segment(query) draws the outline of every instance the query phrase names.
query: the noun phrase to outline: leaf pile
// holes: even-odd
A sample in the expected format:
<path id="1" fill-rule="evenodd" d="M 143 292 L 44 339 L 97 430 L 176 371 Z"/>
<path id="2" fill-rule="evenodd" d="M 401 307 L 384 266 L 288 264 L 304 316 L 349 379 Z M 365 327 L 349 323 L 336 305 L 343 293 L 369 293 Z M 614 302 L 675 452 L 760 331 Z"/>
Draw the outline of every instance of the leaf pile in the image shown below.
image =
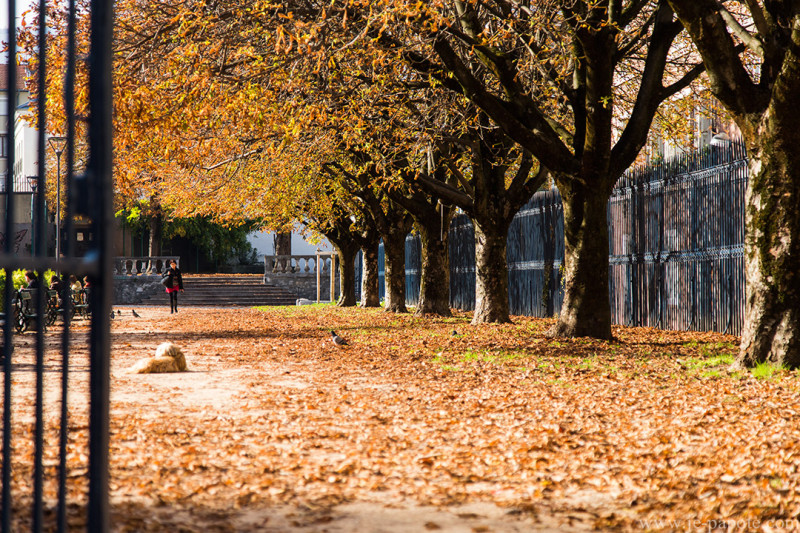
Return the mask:
<path id="1" fill-rule="evenodd" d="M 445 319 L 428 319 L 373 310 L 310 306 L 266 309 L 184 309 L 173 318 L 161 308 L 140 309 L 141 320 L 126 313 L 113 324 L 112 378 L 111 497 L 115 531 L 192 531 L 369 530 L 368 526 L 348 526 L 342 510 L 353 504 L 369 504 L 376 508 L 446 509 L 485 503 L 502 511 L 496 522 L 479 513 L 461 513 L 461 520 L 477 531 L 527 531 L 536 529 L 706 530 L 723 525 L 730 530 L 792 530 L 800 510 L 798 387 L 796 374 L 779 370 L 762 379 L 728 369 L 737 339 L 717 334 L 616 327 L 614 341 L 547 339 L 550 320 L 516 317 L 514 324 L 471 326 L 467 314 Z M 81 525 L 86 491 L 88 374 L 85 350 L 79 348 L 72 354 L 71 437 L 68 458 L 72 525 Z M 26 521 L 25 499 L 30 490 L 33 373 L 21 371 L 31 349 L 29 338 L 21 337 L 15 372 L 14 489 L 19 506 L 17 520 Z M 124 370 L 168 339 L 184 348 L 191 373 L 131 376 Z M 46 465 L 48 510 L 55 498 L 58 373 L 46 377 L 48 419 Z M 330 328 L 348 339 L 351 345 L 339 349 L 330 342 Z M 53 352 L 45 362 L 57 370 L 61 357 Z M 446 529 L 445 522 L 428 521 L 425 527 Z M 76 331 L 78 345 L 86 331 Z"/>

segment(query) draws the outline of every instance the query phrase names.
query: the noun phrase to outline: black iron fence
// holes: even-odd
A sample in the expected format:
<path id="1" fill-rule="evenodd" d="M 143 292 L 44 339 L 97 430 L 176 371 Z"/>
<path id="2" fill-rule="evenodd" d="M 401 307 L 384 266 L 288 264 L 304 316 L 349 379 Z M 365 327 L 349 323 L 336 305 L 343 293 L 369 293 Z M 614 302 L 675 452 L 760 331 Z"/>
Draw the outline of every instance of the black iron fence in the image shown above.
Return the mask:
<path id="1" fill-rule="evenodd" d="M 609 202 L 610 264 L 610 303 L 613 321 L 618 324 L 676 329 L 711 330 L 739 334 L 743 323 L 744 295 L 743 245 L 744 237 L 744 197 L 747 181 L 747 163 L 743 144 L 737 142 L 725 147 L 712 147 L 668 162 L 631 170 L 617 185 Z M 512 314 L 535 316 L 553 316 L 560 312 L 563 296 L 561 277 L 564 254 L 563 212 L 559 192 L 554 189 L 536 193 L 515 218 L 508 234 L 509 303 Z M 475 264 L 473 227 L 467 216 L 459 215 L 452 222 L 449 233 L 451 306 L 463 310 L 473 310 L 475 302 Z M 408 236 L 406 247 L 407 302 L 415 304 L 419 293 L 420 256 L 418 236 Z"/>
<path id="2" fill-rule="evenodd" d="M 112 0 L 93 0 L 83 5 L 71 0 L 57 4 L 70 10 L 66 18 L 43 11 L 38 18 L 35 84 L 40 88 L 53 79 L 63 80 L 63 108 L 50 106 L 62 99 L 38 96 L 32 104 L 36 118 L 27 131 L 15 128 L 15 113 L 27 93 L 24 67 L 15 68 L 18 55 L 14 25 L 18 12 L 16 1 L 8 0 L 0 6 L 11 29 L 1 37 L 8 44 L 0 80 L 7 96 L 0 106 L 5 131 L 3 192 L 15 193 L 24 179 L 31 184 L 31 213 L 21 213 L 13 194 L 4 194 L 3 235 L 16 235 L 21 224 L 34 228 L 30 253 L 19 254 L 12 239 L 6 238 L 0 250 L 0 271 L 4 283 L 2 304 L 3 338 L 1 350 L 3 379 L 2 412 L 2 506 L 0 510 L 0 531 L 66 531 L 81 527 L 97 533 L 109 530 L 108 491 L 110 311 L 113 291 L 112 238 L 112 118 L 111 71 Z M 77 328 L 70 319 L 76 306 L 68 289 L 46 291 L 45 276 L 48 272 L 91 279 L 91 289 L 82 295 L 81 311 L 91 316 Z M 77 253 L 74 226 L 76 217 L 89 221 L 92 238 L 84 253 Z M 15 291 L 13 271 L 32 271 L 38 278 L 38 287 L 25 291 Z M 77 43 L 87 42 L 78 36 L 78 28 L 90 28 L 88 55 Z M 65 40 L 56 38 L 51 21 L 66 22 Z M 66 231 L 53 240 L 49 218 Z M 88 116 L 83 110 L 84 102 L 76 102 L 76 94 L 88 94 Z M 46 206 L 44 192 L 66 202 Z M 50 61 L 55 55 L 66 60 L 61 65 Z M 78 24 L 77 17 L 87 17 L 89 24 Z"/>
<path id="3" fill-rule="evenodd" d="M 744 199 L 747 182 L 747 163 L 742 143 L 736 143 L 726 147 L 714 147 L 665 164 L 634 170 L 618 183 L 609 205 L 610 251 L 610 290 L 612 319 L 619 324 L 677 329 L 720 331 L 739 333 L 743 324 L 744 284 L 743 247 L 744 237 Z"/>

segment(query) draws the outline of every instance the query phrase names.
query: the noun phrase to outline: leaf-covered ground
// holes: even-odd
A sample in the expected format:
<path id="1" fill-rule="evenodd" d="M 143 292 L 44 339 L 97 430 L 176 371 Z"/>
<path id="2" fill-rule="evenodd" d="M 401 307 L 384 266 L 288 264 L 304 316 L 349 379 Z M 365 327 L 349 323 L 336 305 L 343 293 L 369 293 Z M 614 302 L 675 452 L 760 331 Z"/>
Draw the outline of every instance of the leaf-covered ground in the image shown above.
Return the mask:
<path id="1" fill-rule="evenodd" d="M 310 532 L 672 530 L 792 530 L 800 527 L 800 429 L 797 374 L 763 367 L 756 375 L 728 371 L 737 338 L 715 334 L 616 328 L 614 342 L 548 339 L 544 334 L 552 321 L 515 316 L 514 324 L 471 326 L 467 313 L 448 319 L 425 319 L 373 310 L 312 306 L 253 309 L 185 308 L 171 317 L 165 308 L 137 308 L 138 319 L 126 307 L 113 322 L 111 425 L 111 497 L 114 531 L 279 531 Z M 26 529 L 31 478 L 32 387 L 31 356 L 33 333 L 20 336 L 14 362 L 14 486 L 20 530 Z M 82 524 L 86 464 L 88 364 L 84 349 L 76 347 L 71 360 L 69 479 L 71 525 Z M 177 374 L 131 375 L 124 370 L 167 339 L 183 347 L 191 372 Z M 59 373 L 49 371 L 45 379 L 47 421 L 45 463 L 49 521 L 55 490 Z M 48 334 L 47 369 L 59 370 L 57 327 Z M 328 340 L 332 328 L 351 343 L 339 349 Z M 79 346 L 88 332 L 79 324 L 74 335 Z"/>

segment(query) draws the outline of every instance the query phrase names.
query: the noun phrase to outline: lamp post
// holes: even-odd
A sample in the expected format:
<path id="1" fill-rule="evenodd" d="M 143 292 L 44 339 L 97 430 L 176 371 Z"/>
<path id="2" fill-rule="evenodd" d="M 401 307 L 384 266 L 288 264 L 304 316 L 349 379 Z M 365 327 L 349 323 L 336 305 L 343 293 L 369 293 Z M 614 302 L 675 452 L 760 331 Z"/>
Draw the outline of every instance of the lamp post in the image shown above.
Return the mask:
<path id="1" fill-rule="evenodd" d="M 48 142 L 55 153 L 57 157 L 57 187 L 56 210 L 56 242 L 55 257 L 60 258 L 60 244 L 61 240 L 60 227 L 61 218 L 60 216 L 61 208 L 60 195 L 61 197 L 60 180 L 61 175 L 60 168 L 60 159 L 67 143 L 67 138 L 62 136 L 50 136 Z"/>
<path id="2" fill-rule="evenodd" d="M 31 188 L 32 193 L 31 196 L 31 208 L 30 212 L 31 220 L 31 255 L 35 257 L 35 248 L 36 242 L 35 238 L 34 199 L 36 195 L 38 183 L 38 176 L 34 175 L 26 176 L 26 178 Z"/>

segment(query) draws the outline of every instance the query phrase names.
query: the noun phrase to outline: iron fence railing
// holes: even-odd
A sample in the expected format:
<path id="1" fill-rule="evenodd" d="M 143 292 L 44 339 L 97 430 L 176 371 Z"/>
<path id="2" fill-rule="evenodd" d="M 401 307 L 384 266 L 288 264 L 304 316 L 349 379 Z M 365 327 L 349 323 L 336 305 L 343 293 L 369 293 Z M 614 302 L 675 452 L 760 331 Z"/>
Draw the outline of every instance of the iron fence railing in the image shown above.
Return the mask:
<path id="1" fill-rule="evenodd" d="M 747 163 L 743 143 L 735 142 L 726 147 L 712 147 L 671 161 L 631 170 L 617 183 L 608 206 L 610 282 L 609 300 L 613 321 L 618 324 L 676 329 L 711 330 L 739 334 L 743 323 L 744 289 L 743 249 L 744 235 L 744 196 L 747 183 Z M 561 275 L 564 253 L 563 212 L 559 192 L 554 190 L 537 192 L 515 218 L 508 233 L 509 306 L 512 314 L 535 316 L 553 316 L 559 313 L 563 299 Z M 457 215 L 451 222 L 449 240 L 451 307 L 470 311 L 475 305 L 475 263 L 473 226 L 465 215 Z M 419 238 L 412 235 L 407 238 L 406 255 L 407 302 L 413 304 L 418 300 L 420 263 Z"/>
<path id="2" fill-rule="evenodd" d="M 727 147 L 714 147 L 665 164 L 634 170 L 619 182 L 609 203 L 610 251 L 610 289 L 612 320 L 621 324 L 664 328 L 740 332 L 743 321 L 744 286 L 743 252 L 744 232 L 744 198 L 747 181 L 747 164 L 741 142 Z"/>
<path id="3" fill-rule="evenodd" d="M 72 531 L 68 514 L 79 513 L 89 532 L 106 532 L 109 527 L 108 488 L 110 312 L 113 292 L 112 235 L 112 112 L 111 73 L 112 0 L 92 0 L 85 4 L 69 0 L 58 4 L 69 11 L 65 19 L 55 14 L 57 22 L 65 21 L 66 35 L 58 54 L 65 59 L 63 65 L 52 65 L 53 47 L 60 45 L 49 22 L 55 18 L 48 10 L 53 4 L 43 2 L 38 16 L 35 85 L 42 90 L 46 80 L 63 80 L 63 107 L 49 107 L 61 98 L 36 98 L 33 144 L 15 153 L 23 138 L 16 135 L 14 119 L 24 72 L 14 67 L 18 56 L 14 23 L 3 37 L 12 68 L 5 66 L 1 76 L 7 96 L 0 109 L 5 115 L 7 169 L 35 168 L 37 173 L 30 218 L 23 221 L 15 202 L 6 195 L 3 233 L 12 236 L 22 224 L 33 228 L 32 254 L 19 254 L 12 239 L 5 239 L 0 254 L 0 268 L 5 276 L 3 293 L 2 396 L 2 504 L 0 511 L 0 531 Z M 62 294 L 63 309 L 52 309 L 46 290 L 35 291 L 31 308 L 24 312 L 13 288 L 12 272 L 19 269 L 34 271 L 43 285 L 45 271 L 52 270 L 65 277 L 91 278 L 88 300 L 90 317 L 87 335 L 77 334 L 70 325 L 71 302 L 66 289 Z M 91 241 L 80 255 L 76 251 L 74 219 L 90 220 Z M 65 210 L 46 208 L 44 191 L 55 190 L 49 180 L 67 191 Z M 63 222 L 67 238 L 51 251 L 49 216 L 58 216 L 57 227 Z M 5 173 L 2 191 L 17 191 L 24 182 L 12 171 Z M 0 2 L 6 21 L 18 20 L 17 1 Z M 89 27 L 89 53 L 77 49 L 78 27 Z M 88 113 L 75 113 L 77 93 L 88 94 Z M 54 171 L 52 152 L 65 153 L 63 172 Z M 62 131 L 50 131 L 49 115 Z M 88 25 L 78 24 L 77 17 L 87 17 Z M 35 159 L 17 165 L 21 156 Z M 54 148 L 53 140 L 65 143 Z M 88 423 L 88 435 L 81 429 Z"/>

